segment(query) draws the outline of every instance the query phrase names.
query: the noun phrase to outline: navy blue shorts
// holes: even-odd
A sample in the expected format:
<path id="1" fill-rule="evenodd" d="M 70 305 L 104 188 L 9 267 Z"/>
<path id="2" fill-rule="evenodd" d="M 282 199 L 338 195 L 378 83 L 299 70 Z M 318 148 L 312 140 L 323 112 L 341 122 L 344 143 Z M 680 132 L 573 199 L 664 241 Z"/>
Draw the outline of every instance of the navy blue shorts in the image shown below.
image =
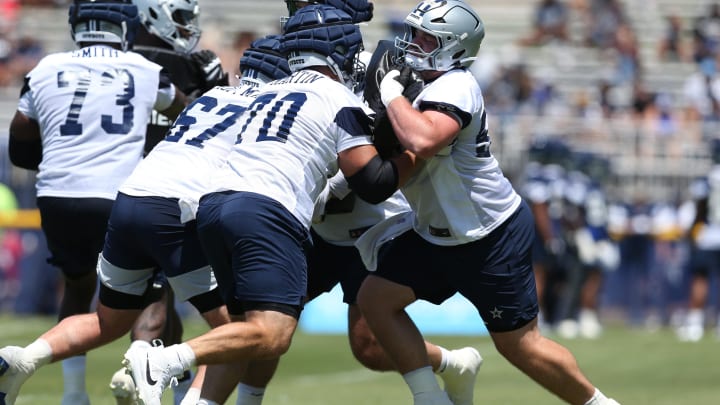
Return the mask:
<path id="1" fill-rule="evenodd" d="M 312 230 L 313 246 L 308 256 L 308 298 L 311 300 L 323 293 L 330 291 L 339 282 L 344 293 L 343 302 L 350 304 L 355 304 L 358 290 L 364 279 L 369 274 L 363 263 L 358 250 L 353 246 L 339 246 L 328 243 Z"/>
<path id="2" fill-rule="evenodd" d="M 160 268 L 166 277 L 173 277 L 208 266 L 208 262 L 201 247 L 197 233 L 195 220 L 182 225 L 180 218 L 180 210 L 177 199 L 158 197 L 135 197 L 119 193 L 108 224 L 108 232 L 102 254 L 107 261 L 118 267 L 130 270 L 137 269 Z M 156 275 L 156 281 L 165 281 L 164 277 Z"/>
<path id="3" fill-rule="evenodd" d="M 305 299 L 307 284 L 307 261 L 306 254 L 312 244 L 308 229 L 277 201 L 256 193 L 229 191 L 208 194 L 201 198 L 197 216 L 199 236 L 215 274 L 220 289 L 230 313 L 236 315 L 258 307 L 258 303 L 271 304 L 269 308 L 299 316 L 299 311 Z M 298 308 L 289 312 L 288 308 Z"/>
<path id="4" fill-rule="evenodd" d="M 76 279 L 95 272 L 99 254 L 102 250 L 109 218 L 114 200 L 94 198 L 38 197 L 37 202 L 41 217 L 41 224 L 51 255 L 47 262 L 60 268 L 64 275 L 71 279 Z"/>
<path id="5" fill-rule="evenodd" d="M 720 249 L 700 249 L 693 247 L 690 254 L 689 267 L 691 273 L 707 276 L 712 272 L 717 272 L 720 268 Z"/>
<path id="6" fill-rule="evenodd" d="M 439 304 L 458 292 L 475 306 L 489 331 L 500 332 L 516 330 L 533 320 L 538 315 L 538 303 L 532 264 L 532 248 L 534 237 L 534 221 L 529 209 L 524 202 L 513 215 L 501 226 L 484 238 L 474 242 L 455 246 L 440 246 L 429 243 L 413 231 L 406 232 L 393 241 L 378 266 L 377 275 L 392 281 L 412 288 L 417 298 Z"/>

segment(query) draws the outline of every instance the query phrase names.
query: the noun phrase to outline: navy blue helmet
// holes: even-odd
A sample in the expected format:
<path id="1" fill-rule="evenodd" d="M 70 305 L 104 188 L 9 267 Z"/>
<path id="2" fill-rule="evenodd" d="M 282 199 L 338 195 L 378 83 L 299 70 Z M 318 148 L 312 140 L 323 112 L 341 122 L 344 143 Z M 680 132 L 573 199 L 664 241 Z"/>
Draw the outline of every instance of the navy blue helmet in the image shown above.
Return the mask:
<path id="1" fill-rule="evenodd" d="M 324 4 L 332 6 L 347 13 L 352 19 L 354 23 L 366 22 L 371 20 L 373 16 L 374 4 L 366 0 L 285 0 L 289 16 L 293 16 L 298 10 L 307 5 L 312 4 Z"/>
<path id="2" fill-rule="evenodd" d="M 352 90 L 364 75 L 365 69 L 358 57 L 363 48 L 363 40 L 359 29 L 348 14 L 331 6 L 319 4 L 304 7 L 288 20 L 285 26 L 285 32 L 282 36 L 280 50 L 288 59 L 291 71 L 295 71 L 313 66 L 328 66 L 343 84 Z"/>
<path id="3" fill-rule="evenodd" d="M 69 8 L 69 20 L 72 38 L 77 44 L 84 43 L 108 43 L 119 44 L 124 51 L 131 48 L 135 38 L 140 21 L 137 7 L 128 1 L 115 1 L 111 0 L 89 1 L 76 0 Z"/>
<path id="4" fill-rule="evenodd" d="M 252 42 L 249 48 L 244 51 L 239 63 L 240 71 L 244 79 L 248 78 L 258 80 L 264 83 L 270 81 L 280 79 L 289 76 L 291 73 L 287 60 L 280 52 L 280 35 L 269 35 Z"/>

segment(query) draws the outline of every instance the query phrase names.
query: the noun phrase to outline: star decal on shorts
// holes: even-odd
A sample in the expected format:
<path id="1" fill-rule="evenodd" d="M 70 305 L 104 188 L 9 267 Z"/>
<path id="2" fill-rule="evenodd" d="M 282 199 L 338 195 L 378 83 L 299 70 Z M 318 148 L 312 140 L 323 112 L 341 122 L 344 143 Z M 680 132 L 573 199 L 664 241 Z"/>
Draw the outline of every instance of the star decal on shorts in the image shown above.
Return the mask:
<path id="1" fill-rule="evenodd" d="M 490 311 L 491 314 L 493 319 L 502 319 L 502 313 L 503 311 L 498 309 L 496 306 L 494 309 Z"/>

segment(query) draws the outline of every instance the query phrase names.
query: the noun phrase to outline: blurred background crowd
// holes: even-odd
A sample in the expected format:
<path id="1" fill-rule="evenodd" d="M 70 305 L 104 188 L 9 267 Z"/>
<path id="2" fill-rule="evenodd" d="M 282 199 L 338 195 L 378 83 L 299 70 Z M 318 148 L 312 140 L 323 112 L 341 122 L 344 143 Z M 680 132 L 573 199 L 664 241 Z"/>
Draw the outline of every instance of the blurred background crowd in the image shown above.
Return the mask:
<path id="1" fill-rule="evenodd" d="M 701 227 L 695 217 L 712 192 L 707 179 L 715 164 L 720 164 L 720 29 L 720 2 L 703 0 L 468 0 L 484 19 L 487 35 L 472 69 L 483 89 L 490 120 L 492 149 L 509 177 L 534 208 L 538 223 L 537 277 L 546 326 L 568 337 L 599 337 L 602 322 L 618 322 L 651 330 L 674 326 L 683 340 L 698 340 L 701 335 L 684 331 L 688 314 L 702 312 L 701 325 L 720 329 L 717 271 L 706 271 L 720 265 L 720 253 L 715 263 L 700 265 L 691 261 Z M 0 310 L 21 313 L 55 313 L 58 273 L 45 263 L 46 254 L 43 237 L 31 215 L 35 206 L 34 173 L 12 167 L 7 157 L 7 127 L 15 110 L 22 78 L 44 54 L 73 48 L 67 28 L 67 0 L 0 0 L 0 243 Z M 280 31 L 279 16 L 286 14 L 282 0 L 201 0 L 201 48 L 215 50 L 234 81 L 240 54 L 254 38 Z M 393 38 L 402 28 L 402 19 L 416 0 L 375 0 L 375 19 L 361 28 L 368 51 L 381 39 Z"/>

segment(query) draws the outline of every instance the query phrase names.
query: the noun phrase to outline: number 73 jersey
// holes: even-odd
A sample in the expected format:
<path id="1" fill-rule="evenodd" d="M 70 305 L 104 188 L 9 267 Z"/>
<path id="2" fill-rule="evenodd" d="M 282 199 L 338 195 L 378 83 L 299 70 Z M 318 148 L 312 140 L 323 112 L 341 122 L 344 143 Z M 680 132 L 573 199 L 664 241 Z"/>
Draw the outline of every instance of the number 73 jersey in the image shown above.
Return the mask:
<path id="1" fill-rule="evenodd" d="M 114 199 L 119 186 L 142 158 L 147 123 L 153 106 L 162 111 L 170 106 L 176 92 L 169 80 L 161 80 L 161 67 L 136 53 L 120 51 L 107 46 L 95 45 L 72 51 L 48 55 L 26 76 L 18 107 L 19 112 L 38 122 L 42 138 L 43 157 L 37 178 L 37 196 Z"/>

